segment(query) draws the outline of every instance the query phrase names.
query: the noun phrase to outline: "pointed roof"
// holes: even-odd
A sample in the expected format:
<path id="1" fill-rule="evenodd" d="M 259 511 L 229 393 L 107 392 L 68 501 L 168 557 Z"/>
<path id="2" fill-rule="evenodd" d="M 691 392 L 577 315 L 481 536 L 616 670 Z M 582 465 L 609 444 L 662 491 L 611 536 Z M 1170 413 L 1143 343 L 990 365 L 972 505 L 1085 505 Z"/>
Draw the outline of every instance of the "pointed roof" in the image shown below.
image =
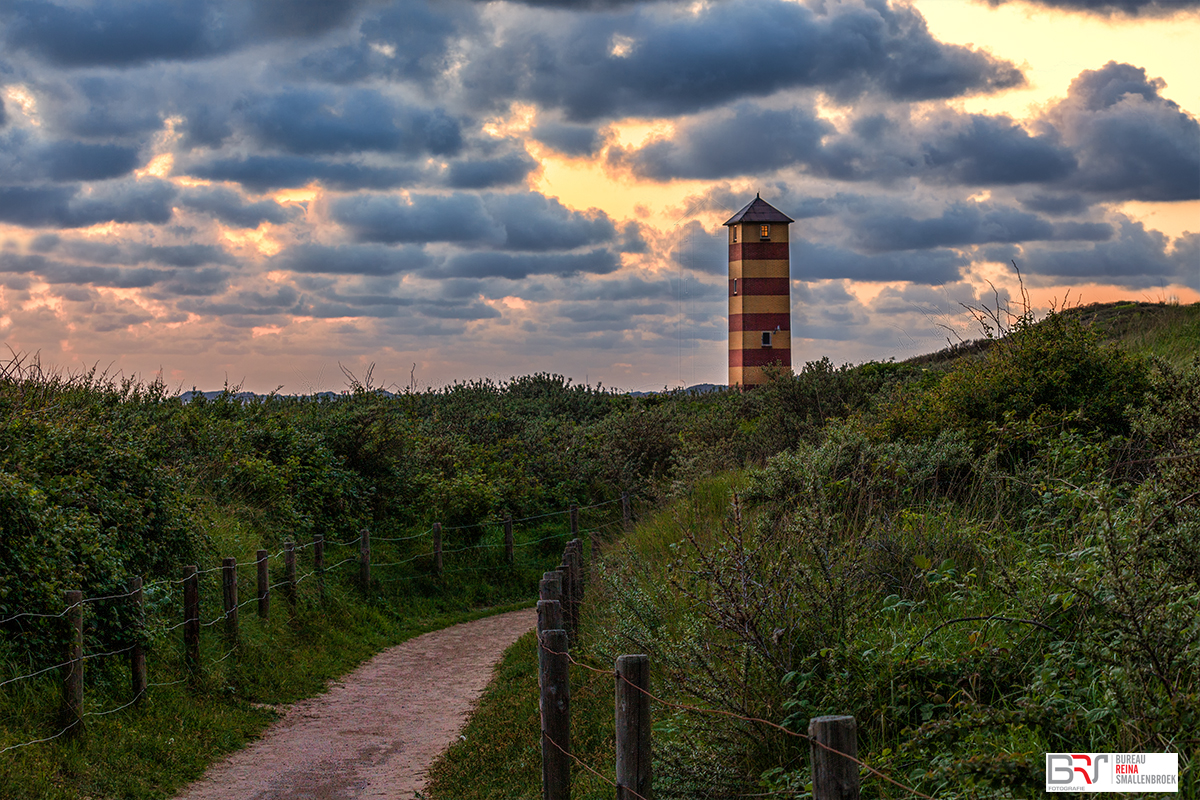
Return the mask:
<path id="1" fill-rule="evenodd" d="M 727 226 L 740 223 L 790 223 L 794 221 L 763 200 L 756 193 L 756 198 L 723 225 Z"/>

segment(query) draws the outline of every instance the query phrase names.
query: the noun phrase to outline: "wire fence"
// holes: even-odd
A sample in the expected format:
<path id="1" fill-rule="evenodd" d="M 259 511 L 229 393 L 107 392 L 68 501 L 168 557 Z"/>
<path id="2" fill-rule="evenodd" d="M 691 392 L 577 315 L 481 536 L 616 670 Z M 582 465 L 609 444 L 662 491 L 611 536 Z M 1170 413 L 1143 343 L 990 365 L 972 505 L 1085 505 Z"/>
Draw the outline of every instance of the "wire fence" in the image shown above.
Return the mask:
<path id="1" fill-rule="evenodd" d="M 411 535 L 373 538 L 367 530 L 354 539 L 326 541 L 319 535 L 301 545 L 290 541 L 273 554 L 260 550 L 257 558 L 205 568 L 187 567 L 182 578 L 163 578 L 142 584 L 136 578 L 128 590 L 78 598 L 78 592 L 66 592 L 63 609 L 26 609 L 0 619 L 0 630 L 13 623 L 23 631 L 25 621 L 51 627 L 51 639 L 65 627 L 71 635 L 64 642 L 68 659 L 0 680 L 0 689 L 64 672 L 64 698 L 70 695 L 73 680 L 78 686 L 75 707 L 65 698 L 64 711 L 71 722 L 52 734 L 0 748 L 0 754 L 54 740 L 84 728 L 86 718 L 112 715 L 142 702 L 153 688 L 194 682 L 198 675 L 236 656 L 239 610 L 259 603 L 259 617 L 268 616 L 270 597 L 280 589 L 294 614 L 300 585 L 317 578 L 317 600 L 325 601 L 325 580 L 335 579 L 369 593 L 374 586 L 410 581 L 438 581 L 446 575 L 518 569 L 513 554 L 563 537 L 595 536 L 631 522 L 627 497 L 620 498 L 517 519 L 507 518 L 445 528 L 437 524 Z M 83 710 L 83 664 L 129 655 L 135 690 L 128 701 L 104 710 Z M 184 661 L 190 673 L 182 679 L 147 682 L 144 649 L 149 643 L 183 628 Z M 101 646 L 99 629 L 92 631 L 93 646 L 84 651 L 84 608 L 103 607 L 107 618 L 127 620 L 114 635 L 107 647 Z M 514 527 L 570 514 L 570 529 L 514 542 Z M 226 624 L 223 654 L 209 659 L 198 659 L 200 632 Z M 624 521 L 596 520 L 586 530 L 579 527 L 579 513 L 603 508 L 621 502 Z M 386 550 L 409 549 L 432 536 L 432 548 L 389 560 L 371 561 L 371 546 L 382 544 Z M 475 543 L 443 548 L 441 533 L 484 528 L 485 532 Z M 259 572 L 248 598 L 235 600 L 239 572 L 252 567 Z M 344 547 L 360 544 L 360 553 L 325 564 L 325 547 Z M 308 570 L 296 575 L 296 553 L 312 550 Z M 201 580 L 219 573 L 220 585 L 200 593 Z M 184 618 L 168 618 L 182 590 Z M 442 560 L 449 555 L 467 559 L 446 569 Z M 351 576 L 341 569 L 352 564 L 359 565 L 359 576 Z M 268 580 L 273 564 L 277 577 L 282 559 L 283 580 Z M 217 602 L 216 612 L 201 615 L 201 605 L 211 608 Z M 408 566 L 412 574 L 395 574 L 395 570 Z M 506 552 L 502 561 L 494 557 L 501 548 Z M 504 534 L 502 538 L 485 533 L 489 530 Z M 371 570 L 379 570 L 384 574 L 372 577 Z"/>
<path id="2" fill-rule="evenodd" d="M 579 613 L 586 573 L 579 539 L 566 548 L 557 580 L 548 571 L 541 585 L 538 619 L 539 678 L 544 797 L 548 800 L 566 799 L 571 793 L 569 770 L 562 765 L 567 758 L 615 789 L 617 798 L 647 799 L 635 787 L 649 794 L 652 769 L 650 702 L 690 714 L 719 716 L 771 729 L 809 743 L 813 774 L 812 800 L 857 797 L 861 770 L 919 799 L 934 800 L 928 795 L 888 775 L 858 757 L 854 718 L 849 716 L 818 717 L 810 721 L 809 734 L 794 730 L 783 723 L 736 712 L 666 699 L 649 691 L 649 665 L 647 656 L 624 656 L 617 659 L 617 668 L 605 668 L 586 663 L 571 654 L 571 645 L 577 645 Z M 616 718 L 615 779 L 570 752 L 569 706 L 557 700 L 571 695 L 568 665 L 615 680 L 616 692 L 614 703 Z M 625 659 L 643 664 L 634 681 L 620 667 Z M 645 699 L 642 711 L 626 696 L 622 701 L 622 686 Z M 557 662 L 541 658 L 542 654 L 557 657 Z M 741 796 L 770 796 L 772 792 Z M 844 791 L 853 783 L 853 792 Z"/>

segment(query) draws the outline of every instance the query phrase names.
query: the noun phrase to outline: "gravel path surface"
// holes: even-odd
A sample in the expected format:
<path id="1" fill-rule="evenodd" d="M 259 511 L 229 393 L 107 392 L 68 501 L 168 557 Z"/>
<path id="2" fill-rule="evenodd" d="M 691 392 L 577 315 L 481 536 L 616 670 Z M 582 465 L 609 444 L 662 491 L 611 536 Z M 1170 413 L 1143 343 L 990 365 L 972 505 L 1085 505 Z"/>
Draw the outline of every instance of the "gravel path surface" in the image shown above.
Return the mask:
<path id="1" fill-rule="evenodd" d="M 386 650 L 334 684 L 324 694 L 294 704 L 259 740 L 210 768 L 206 775 L 181 794 L 178 800 L 357 800 L 364 797 L 409 800 L 425 785 L 425 774 L 435 758 L 455 740 L 505 649 L 536 624 L 536 610 L 526 609 L 473 621 L 423 635 Z"/>

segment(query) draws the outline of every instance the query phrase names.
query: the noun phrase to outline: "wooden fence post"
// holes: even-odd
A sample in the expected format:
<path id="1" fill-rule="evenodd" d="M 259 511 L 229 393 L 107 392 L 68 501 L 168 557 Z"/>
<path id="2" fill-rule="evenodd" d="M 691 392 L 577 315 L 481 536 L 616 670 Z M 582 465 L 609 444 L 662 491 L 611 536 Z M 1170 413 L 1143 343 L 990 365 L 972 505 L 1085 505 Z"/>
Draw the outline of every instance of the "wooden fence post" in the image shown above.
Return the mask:
<path id="1" fill-rule="evenodd" d="M 856 722 L 853 716 L 834 715 L 811 718 L 807 732 L 811 738 L 810 750 L 814 800 L 857 800 L 860 796 L 860 777 L 857 763 L 841 754 L 857 758 Z"/>
<path id="2" fill-rule="evenodd" d="M 652 800 L 652 770 L 651 725 L 649 695 L 649 660 L 647 655 L 621 655 L 616 661 L 615 700 L 615 739 L 616 747 L 615 776 L 617 785 L 616 800 L 635 800 L 639 797 Z"/>
<path id="3" fill-rule="evenodd" d="M 433 526 L 434 566 L 434 572 L 436 577 L 441 577 L 443 572 L 442 526 L 440 522 L 436 522 Z"/>
<path id="4" fill-rule="evenodd" d="M 263 548 L 256 551 L 258 616 L 264 621 L 269 619 L 270 593 L 269 570 L 269 552 Z"/>
<path id="5" fill-rule="evenodd" d="M 574 503 L 570 505 L 570 534 L 572 539 L 578 538 L 579 528 L 579 512 L 578 505 Z"/>
<path id="6" fill-rule="evenodd" d="M 564 552 L 563 564 L 556 568 L 560 576 L 559 583 L 560 587 L 563 618 L 563 628 L 569 632 L 572 628 L 572 615 L 573 607 L 571 601 L 573 594 L 571 581 L 572 577 L 570 569 L 567 563 L 567 556 Z"/>
<path id="7" fill-rule="evenodd" d="M 507 564 L 512 565 L 514 560 L 513 522 L 511 514 L 507 514 L 504 524 L 505 559 Z"/>
<path id="8" fill-rule="evenodd" d="M 319 601 L 324 604 L 325 598 L 325 569 L 324 546 L 324 535 L 319 533 L 314 535 L 314 570 L 317 583 Z"/>
<path id="9" fill-rule="evenodd" d="M 200 629 L 200 604 L 197 565 L 184 566 L 184 623 L 183 627 L 185 658 L 186 665 L 193 674 L 197 673 L 200 667 L 199 643 Z"/>
<path id="10" fill-rule="evenodd" d="M 543 775 L 543 800 L 570 800 L 570 715 L 569 663 L 567 653 L 567 632 L 561 628 L 541 632 L 539 652 L 539 674 Z"/>
<path id="11" fill-rule="evenodd" d="M 130 582 L 132 617 L 134 626 L 133 635 L 134 639 L 130 653 L 131 687 L 135 704 L 140 704 L 143 696 L 147 689 L 147 677 L 145 652 L 143 644 L 145 617 L 143 589 L 143 579 L 139 576 L 134 576 Z"/>
<path id="12" fill-rule="evenodd" d="M 570 587 L 567 602 L 569 606 L 570 632 L 573 640 L 578 634 L 579 614 L 583 592 L 582 549 L 580 541 L 576 538 L 568 546 L 566 564 L 570 578 Z"/>
<path id="13" fill-rule="evenodd" d="M 561 603 L 563 598 L 562 591 L 562 577 L 560 572 L 556 571 L 548 571 L 543 573 L 543 577 L 539 583 L 539 600 L 555 600 Z"/>
<path id="14" fill-rule="evenodd" d="M 67 652 L 68 667 L 63 686 L 63 720 L 71 726 L 73 735 L 82 734 L 83 720 L 83 608 L 82 604 L 83 594 L 81 590 L 66 590 L 63 595 L 68 608 L 66 615 L 68 633 Z"/>
<path id="15" fill-rule="evenodd" d="M 560 602 L 556 600 L 539 600 L 537 604 L 537 630 L 539 634 L 549 630 L 563 629 L 562 618 L 562 607 Z"/>
<path id="16" fill-rule="evenodd" d="M 238 608 L 236 558 L 232 557 L 225 557 L 222 562 L 222 591 L 224 610 L 224 626 L 226 642 L 230 648 L 236 648 L 238 644 Z"/>
<path id="17" fill-rule="evenodd" d="M 289 605 L 294 613 L 297 600 L 296 561 L 295 548 L 295 541 L 287 540 L 284 545 L 285 588 L 285 592 Z"/>
<path id="18" fill-rule="evenodd" d="M 371 576 L 370 557 L 371 550 L 369 529 L 365 528 L 360 533 L 360 582 L 362 590 L 365 594 L 369 593 Z"/>
<path id="19" fill-rule="evenodd" d="M 623 527 L 626 532 L 630 531 L 632 520 L 631 508 L 629 495 L 625 492 L 621 497 L 622 507 Z"/>

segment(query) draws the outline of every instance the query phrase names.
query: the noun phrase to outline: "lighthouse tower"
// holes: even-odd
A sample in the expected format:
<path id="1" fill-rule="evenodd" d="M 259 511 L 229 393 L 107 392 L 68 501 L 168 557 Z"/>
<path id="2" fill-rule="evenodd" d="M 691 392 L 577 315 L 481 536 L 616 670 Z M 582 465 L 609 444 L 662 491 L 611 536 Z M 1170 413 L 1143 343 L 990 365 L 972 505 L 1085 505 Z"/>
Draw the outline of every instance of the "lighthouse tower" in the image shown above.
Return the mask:
<path id="1" fill-rule="evenodd" d="M 729 230 L 729 386 L 748 386 L 766 383 L 764 367 L 775 364 L 788 370 L 792 367 L 790 332 L 790 270 L 788 225 L 794 221 L 757 196 L 754 200 L 725 223 Z"/>

